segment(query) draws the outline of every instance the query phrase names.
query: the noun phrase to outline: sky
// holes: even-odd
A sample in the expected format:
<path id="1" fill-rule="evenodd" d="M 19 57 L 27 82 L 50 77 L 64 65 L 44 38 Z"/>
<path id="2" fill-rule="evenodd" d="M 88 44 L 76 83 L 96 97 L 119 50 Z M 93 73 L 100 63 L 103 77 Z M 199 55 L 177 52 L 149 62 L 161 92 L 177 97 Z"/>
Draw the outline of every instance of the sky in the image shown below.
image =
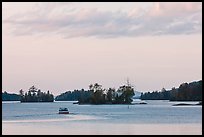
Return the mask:
<path id="1" fill-rule="evenodd" d="M 173 87 L 179 87 L 180 83 L 202 80 L 202 2 L 151 2 L 124 2 L 115 2 L 111 3 L 101 2 L 81 2 L 77 3 L 69 2 L 30 2 L 26 3 L 22 2 L 2 2 L 2 9 L 2 92 L 19 93 L 20 88 L 26 91 L 33 85 L 44 91 L 50 90 L 55 96 L 69 90 L 80 89 L 88 89 L 89 84 L 99 83 L 105 88 L 111 87 L 116 89 L 120 86 L 125 84 L 128 78 L 135 90 L 145 92 L 159 90 L 163 88 L 170 89 Z"/>

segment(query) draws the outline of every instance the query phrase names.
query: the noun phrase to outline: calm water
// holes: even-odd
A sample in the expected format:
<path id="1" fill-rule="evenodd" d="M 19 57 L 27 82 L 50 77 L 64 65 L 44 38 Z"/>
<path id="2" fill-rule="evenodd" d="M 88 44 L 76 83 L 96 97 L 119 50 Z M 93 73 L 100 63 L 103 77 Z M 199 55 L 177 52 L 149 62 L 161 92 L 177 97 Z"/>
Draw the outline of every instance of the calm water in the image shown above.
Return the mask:
<path id="1" fill-rule="evenodd" d="M 3 134 L 202 134 L 202 106 L 173 106 L 171 105 L 179 102 L 160 101 L 156 101 L 148 100 L 147 104 L 139 105 L 83 105 L 73 104 L 73 102 L 64 102 L 42 103 L 31 103 L 9 102 L 2 102 L 2 118 Z M 58 109 L 61 107 L 67 107 L 71 113 L 68 115 L 63 115 L 58 114 Z M 191 103 L 197 103 L 196 101 Z"/>

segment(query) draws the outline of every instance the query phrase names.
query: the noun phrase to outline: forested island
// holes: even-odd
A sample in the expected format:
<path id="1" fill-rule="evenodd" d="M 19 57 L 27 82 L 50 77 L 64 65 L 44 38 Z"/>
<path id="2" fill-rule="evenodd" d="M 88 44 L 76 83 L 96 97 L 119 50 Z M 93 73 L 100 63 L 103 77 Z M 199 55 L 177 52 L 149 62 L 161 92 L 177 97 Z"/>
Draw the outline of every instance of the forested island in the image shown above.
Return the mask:
<path id="1" fill-rule="evenodd" d="M 23 102 L 52 102 L 54 101 L 54 97 L 53 94 L 50 93 L 49 90 L 47 92 L 43 92 L 39 89 L 38 89 L 34 86 L 32 86 L 28 91 L 24 93 L 24 91 L 22 89 L 19 91 L 21 99 L 20 101 Z"/>
<path id="2" fill-rule="evenodd" d="M 189 83 L 183 83 L 177 88 L 173 87 L 171 90 L 167 90 L 164 88 L 159 92 L 157 91 L 142 93 L 140 99 L 145 100 L 162 100 L 179 101 L 202 101 L 202 80 L 198 81 L 197 81 Z"/>
<path id="3" fill-rule="evenodd" d="M 75 90 L 72 92 L 70 91 L 63 93 L 55 98 L 56 101 L 63 100 L 63 101 L 68 100 L 72 100 L 78 101 L 78 104 L 131 104 L 132 100 L 133 102 L 132 98 L 134 95 L 134 91 L 133 87 L 128 84 L 129 85 L 124 85 L 119 87 L 117 90 L 113 88 L 106 89 L 102 88 L 102 85 L 101 85 L 97 83 L 89 85 L 89 90 L 85 91 L 84 89 L 79 90 Z"/>

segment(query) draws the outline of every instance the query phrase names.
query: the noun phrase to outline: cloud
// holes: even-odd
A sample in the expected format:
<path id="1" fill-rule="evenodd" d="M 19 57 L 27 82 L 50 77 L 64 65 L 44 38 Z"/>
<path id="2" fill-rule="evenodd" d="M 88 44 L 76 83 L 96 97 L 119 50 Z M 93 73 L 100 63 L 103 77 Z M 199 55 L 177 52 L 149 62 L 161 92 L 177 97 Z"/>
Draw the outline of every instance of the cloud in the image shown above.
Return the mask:
<path id="1" fill-rule="evenodd" d="M 116 37 L 123 37 L 151 35 L 172 35 L 185 34 L 202 33 L 202 3 L 191 3 L 187 2 L 173 3 L 154 3 L 150 6 L 146 8 L 139 8 L 137 7 L 126 12 L 118 10 L 116 11 L 109 11 L 101 10 L 97 7 L 89 8 L 82 4 L 80 6 L 75 3 L 50 3 L 44 3 L 38 4 L 31 10 L 24 13 L 14 15 L 6 18 L 3 22 L 4 23 L 12 25 L 12 33 L 15 35 L 37 35 L 42 34 L 44 35 L 49 34 L 59 35 L 65 38 L 76 37 L 97 37 L 101 38 Z"/>
<path id="2" fill-rule="evenodd" d="M 202 10 L 202 6 L 201 3 L 191 2 L 162 2 L 164 3 L 160 2 L 156 2 L 156 4 L 155 2 L 151 8 L 150 7 L 149 14 L 152 16 L 168 16 L 166 17 L 172 16 L 176 16 L 180 15 L 182 16 L 186 14 L 190 14 L 201 11 Z"/>

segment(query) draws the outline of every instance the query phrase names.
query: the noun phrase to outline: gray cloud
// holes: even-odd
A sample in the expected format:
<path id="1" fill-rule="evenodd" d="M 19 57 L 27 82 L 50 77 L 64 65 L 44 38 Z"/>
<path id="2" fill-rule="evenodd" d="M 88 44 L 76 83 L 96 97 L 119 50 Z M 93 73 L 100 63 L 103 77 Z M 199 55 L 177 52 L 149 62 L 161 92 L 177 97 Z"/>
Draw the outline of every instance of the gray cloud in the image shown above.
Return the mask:
<path id="1" fill-rule="evenodd" d="M 42 5 L 38 5 L 32 10 L 28 12 L 18 15 L 18 14 L 7 18 L 2 22 L 12 25 L 12 34 L 19 35 L 26 35 L 51 34 L 60 35 L 65 38 L 76 37 L 90 37 L 90 36 L 102 38 L 117 37 L 144 36 L 145 35 L 171 35 L 201 33 L 202 31 L 202 3 L 181 3 L 175 4 L 167 3 L 155 3 L 148 9 L 136 9 L 137 12 L 133 13 L 123 12 L 118 11 L 114 12 L 108 11 L 100 11 L 99 9 L 95 8 L 92 9 L 84 7 L 83 8 L 75 7 L 69 3 L 43 3 Z"/>

